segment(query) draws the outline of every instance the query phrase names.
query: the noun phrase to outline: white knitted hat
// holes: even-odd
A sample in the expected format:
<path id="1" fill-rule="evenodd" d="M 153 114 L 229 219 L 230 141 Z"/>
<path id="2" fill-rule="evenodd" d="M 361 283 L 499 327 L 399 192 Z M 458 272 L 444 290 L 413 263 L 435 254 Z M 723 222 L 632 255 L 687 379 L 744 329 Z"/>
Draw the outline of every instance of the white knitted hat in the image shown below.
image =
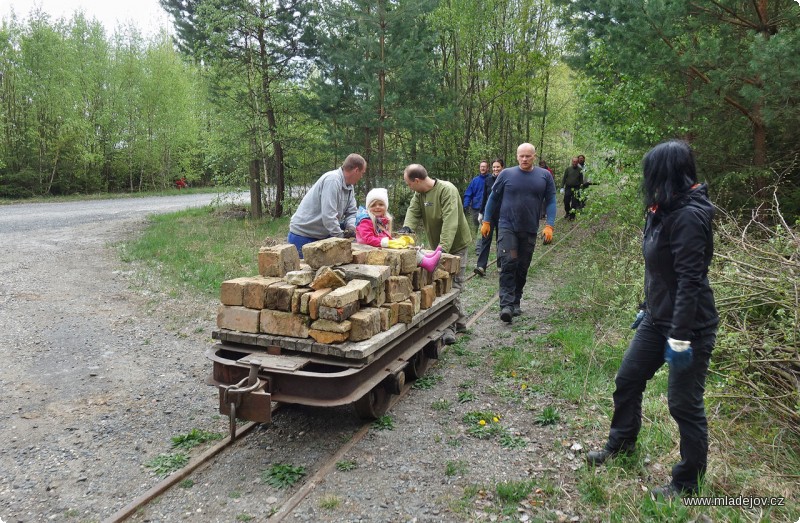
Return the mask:
<path id="1" fill-rule="evenodd" d="M 388 211 L 388 193 L 387 189 L 383 188 L 374 188 L 367 194 L 366 199 L 366 208 L 369 209 L 372 202 L 377 200 L 383 202 Z"/>

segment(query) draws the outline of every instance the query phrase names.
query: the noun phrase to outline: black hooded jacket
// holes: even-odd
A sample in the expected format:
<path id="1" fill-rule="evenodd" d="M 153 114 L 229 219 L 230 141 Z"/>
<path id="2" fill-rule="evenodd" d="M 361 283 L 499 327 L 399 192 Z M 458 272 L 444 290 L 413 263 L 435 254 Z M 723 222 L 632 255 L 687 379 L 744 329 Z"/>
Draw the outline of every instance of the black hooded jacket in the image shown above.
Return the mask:
<path id="1" fill-rule="evenodd" d="M 719 320 L 708 278 L 708 270 L 713 254 L 713 242 L 712 221 L 714 209 L 708 198 L 706 185 L 699 185 L 675 202 L 670 210 L 657 209 L 648 211 L 643 240 L 643 252 L 645 263 L 645 291 L 647 310 L 654 324 L 664 329 L 666 336 L 679 340 L 691 341 L 697 333 L 716 329 Z"/>

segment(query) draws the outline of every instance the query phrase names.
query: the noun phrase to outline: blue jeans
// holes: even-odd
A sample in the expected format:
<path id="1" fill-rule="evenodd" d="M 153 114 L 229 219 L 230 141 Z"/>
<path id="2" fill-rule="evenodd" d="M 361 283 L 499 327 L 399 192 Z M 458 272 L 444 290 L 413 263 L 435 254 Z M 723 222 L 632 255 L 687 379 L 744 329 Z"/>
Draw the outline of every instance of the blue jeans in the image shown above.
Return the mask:
<path id="1" fill-rule="evenodd" d="M 312 238 L 299 235 L 289 232 L 287 239 L 288 243 L 294 244 L 298 251 L 300 259 L 303 259 L 302 247 L 306 244 L 320 240 L 317 238 Z"/>
<path id="2" fill-rule="evenodd" d="M 504 228 L 499 228 L 497 243 L 498 266 L 500 266 L 499 286 L 500 304 L 501 309 L 507 307 L 520 306 L 523 290 L 527 280 L 527 275 L 532 259 L 537 237 L 536 232 L 517 232 Z"/>
<path id="3" fill-rule="evenodd" d="M 693 353 L 692 365 L 681 371 L 669 370 L 668 385 L 668 399 L 669 411 L 679 428 L 681 461 L 672 468 L 672 484 L 681 490 L 696 491 L 707 467 L 708 439 L 707 421 L 704 406 L 704 393 L 709 364 L 717 333 L 713 330 L 709 332 L 694 333 L 691 342 Z M 643 393 L 647 383 L 664 363 L 666 335 L 652 323 L 649 315 L 645 315 L 625 353 L 615 379 L 614 410 L 606 449 L 612 452 L 633 450 L 641 427 Z"/>

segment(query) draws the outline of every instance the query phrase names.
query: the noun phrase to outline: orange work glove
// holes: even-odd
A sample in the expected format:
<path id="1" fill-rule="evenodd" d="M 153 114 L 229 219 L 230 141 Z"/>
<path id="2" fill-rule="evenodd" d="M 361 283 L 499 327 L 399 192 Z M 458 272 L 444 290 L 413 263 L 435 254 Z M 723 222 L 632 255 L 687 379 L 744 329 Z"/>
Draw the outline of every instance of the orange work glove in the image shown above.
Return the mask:
<path id="1" fill-rule="evenodd" d="M 543 230 L 541 236 L 545 245 L 552 243 L 554 228 L 550 225 L 546 225 Z"/>
<path id="2" fill-rule="evenodd" d="M 484 221 L 481 226 L 480 229 L 481 234 L 484 238 L 489 236 L 491 230 L 491 226 L 490 222 L 486 221 Z"/>

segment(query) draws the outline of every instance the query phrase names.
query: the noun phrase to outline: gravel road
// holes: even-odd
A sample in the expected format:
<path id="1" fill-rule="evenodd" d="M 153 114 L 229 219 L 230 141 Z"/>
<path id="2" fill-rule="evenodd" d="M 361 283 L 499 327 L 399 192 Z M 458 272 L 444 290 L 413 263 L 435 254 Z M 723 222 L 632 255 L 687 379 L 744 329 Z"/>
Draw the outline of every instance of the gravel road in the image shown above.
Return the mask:
<path id="1" fill-rule="evenodd" d="M 191 195 L 161 198 L 0 206 L 0 325 L 7 341 L 0 346 L 0 442 L 0 519 L 5 523 L 54 521 L 93 522 L 105 520 L 161 480 L 146 464 L 161 454 L 172 452 L 170 438 L 198 429 L 227 434 L 227 420 L 219 416 L 217 392 L 204 384 L 211 367 L 203 353 L 211 346 L 216 304 L 193 295 L 168 295 L 160 290 L 157 277 L 141 267 L 122 264 L 112 244 L 131 238 L 143 228 L 146 215 L 209 203 L 213 195 Z M 313 492 L 286 520 L 290 521 L 505 521 L 493 486 L 504 481 L 530 482 L 539 489 L 510 511 L 512 520 L 577 521 L 575 477 L 580 461 L 568 423 L 539 427 L 534 418 L 549 399 L 493 372 L 493 351 L 541 333 L 548 290 L 544 284 L 530 280 L 523 302 L 524 313 L 511 327 L 500 324 L 495 306 L 431 371 L 429 388 L 415 389 L 391 410 L 393 430 L 375 428 L 342 459 L 351 465 L 322 478 Z M 277 463 L 303 467 L 308 479 L 362 426 L 350 408 L 287 407 L 267 427 L 262 425 L 184 483 L 132 517 L 132 521 L 266 522 L 300 486 L 278 489 L 264 483 L 263 473 Z M 492 411 L 500 415 L 507 439 L 474 437 L 464 415 L 476 411 Z M 496 273 L 469 283 L 464 299 L 472 312 L 484 304 L 496 285 Z M 567 420 L 572 406 L 557 405 Z"/>
<path id="2" fill-rule="evenodd" d="M 67 513 L 84 520 L 98 520 L 154 482 L 140 466 L 150 444 L 160 447 L 188 423 L 175 417 L 176 412 L 207 412 L 214 392 L 202 384 L 206 368 L 196 344 L 206 342 L 209 313 L 184 323 L 177 322 L 181 308 L 166 311 L 153 304 L 161 299 L 151 291 L 133 292 L 137 280 L 121 266 L 116 251 L 109 246 L 142 229 L 146 215 L 206 205 L 218 197 L 212 193 L 176 196 L 0 206 L 0 325 L 6 341 L 0 345 L 0 385 L 4 393 L 0 409 L 0 517 L 4 522 L 62 520 Z M 189 335 L 196 329 L 206 334 Z"/>

